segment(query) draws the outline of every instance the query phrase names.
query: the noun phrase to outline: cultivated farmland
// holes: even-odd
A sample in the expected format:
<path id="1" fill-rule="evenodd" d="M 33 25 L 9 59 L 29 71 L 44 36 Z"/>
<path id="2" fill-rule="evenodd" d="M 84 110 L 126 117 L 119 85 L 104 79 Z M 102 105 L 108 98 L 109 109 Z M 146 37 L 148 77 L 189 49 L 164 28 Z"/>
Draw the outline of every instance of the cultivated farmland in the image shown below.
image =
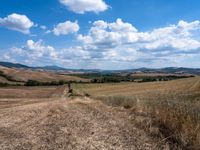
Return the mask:
<path id="1" fill-rule="evenodd" d="M 199 149 L 199 134 L 200 112 L 200 77 L 181 79 L 172 81 L 140 83 L 116 83 L 94 84 L 72 84 L 73 94 L 68 94 L 67 86 L 23 87 L 25 86 L 5 87 L 0 88 L 0 147 L 3 149 L 142 149 Z"/>

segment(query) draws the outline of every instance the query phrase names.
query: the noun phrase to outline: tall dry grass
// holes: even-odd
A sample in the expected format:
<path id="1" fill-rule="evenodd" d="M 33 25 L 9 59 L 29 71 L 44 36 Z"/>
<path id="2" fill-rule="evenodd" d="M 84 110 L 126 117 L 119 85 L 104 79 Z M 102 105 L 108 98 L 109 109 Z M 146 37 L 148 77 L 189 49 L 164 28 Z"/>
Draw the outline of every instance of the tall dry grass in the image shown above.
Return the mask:
<path id="1" fill-rule="evenodd" d="M 200 95 L 198 94 L 179 94 L 175 93 L 170 95 L 165 95 L 157 93 L 152 94 L 147 97 L 123 96 L 124 95 L 114 96 L 101 96 L 95 98 L 100 100 L 104 103 L 108 105 L 116 107 L 118 106 L 122 106 L 125 108 L 131 108 L 135 111 L 139 111 L 147 114 L 151 120 L 151 125 L 147 124 L 146 123 L 146 128 L 143 121 L 140 125 L 149 131 L 154 126 L 158 127 L 159 131 L 162 135 L 162 138 L 166 141 L 171 145 L 172 149 L 187 149 L 196 149 L 200 148 L 200 99 L 199 101 Z"/>
<path id="2" fill-rule="evenodd" d="M 195 78 L 184 79 L 173 81 L 163 82 L 141 83 L 130 83 L 108 84 L 98 84 L 74 85 L 74 88 L 78 91 L 82 93 L 88 93 L 95 99 L 101 100 L 105 104 L 116 107 L 121 106 L 125 108 L 131 108 L 130 111 L 135 111 L 136 115 L 141 114 L 147 116 L 147 121 L 141 121 L 138 125 L 151 133 L 152 126 L 158 127 L 159 131 L 162 135 L 161 139 L 170 143 L 174 147 L 171 149 L 178 149 L 177 146 L 181 149 L 200 149 L 200 76 Z"/>
<path id="3" fill-rule="evenodd" d="M 123 106 L 125 108 L 132 108 L 136 106 L 136 98 L 128 96 L 119 95 L 117 96 L 103 96 L 95 97 L 95 99 L 101 100 L 104 104 L 115 107 Z"/>
<path id="4" fill-rule="evenodd" d="M 148 112 L 151 116 L 155 118 L 155 120 L 158 124 L 162 133 L 172 141 L 170 142 L 174 142 L 178 144 L 184 148 L 199 148 L 200 150 L 200 104 L 199 97 L 200 95 L 183 94 L 177 95 L 178 94 L 173 94 L 168 96 L 159 94 L 154 95 L 154 99 L 146 100 L 145 103 L 146 108 L 143 110 Z"/>

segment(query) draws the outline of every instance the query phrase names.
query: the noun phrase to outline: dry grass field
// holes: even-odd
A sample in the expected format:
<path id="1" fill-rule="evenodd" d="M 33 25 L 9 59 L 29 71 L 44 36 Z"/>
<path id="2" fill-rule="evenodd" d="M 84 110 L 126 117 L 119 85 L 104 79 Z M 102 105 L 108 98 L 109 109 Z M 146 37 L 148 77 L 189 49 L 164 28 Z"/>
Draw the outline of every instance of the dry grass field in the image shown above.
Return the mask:
<path id="1" fill-rule="evenodd" d="M 180 74 L 166 73 L 135 73 L 131 74 L 131 76 L 136 77 L 157 77 L 162 76 L 160 77 L 171 76 L 178 76 L 176 77 L 183 76 L 188 77 L 192 75 L 190 74 Z"/>
<path id="2" fill-rule="evenodd" d="M 0 149 L 61 149 L 93 149 L 120 149 L 146 150 L 195 149 L 199 149 L 200 129 L 200 77 L 184 79 L 162 82 L 136 83 L 94 84 L 72 84 L 74 92 L 73 96 L 68 98 L 67 86 L 37 87 L 8 87 L 0 88 Z"/>
<path id="3" fill-rule="evenodd" d="M 159 136 L 167 141 L 177 149 L 196 149 L 200 149 L 200 80 L 199 76 L 194 78 L 182 79 L 178 80 L 163 82 L 139 83 L 99 84 L 90 84 L 80 85 L 78 84 L 74 85 L 76 91 L 81 93 L 84 95 L 89 95 L 95 99 L 100 100 L 105 104 L 109 105 L 109 106 L 129 108 L 144 115 L 144 113 L 147 118 L 151 118 L 151 120 L 146 119 L 139 121 L 139 126 L 146 130 L 147 132 L 151 133 L 152 126 L 158 126 L 160 133 L 156 133 L 156 136 Z"/>
<path id="4" fill-rule="evenodd" d="M 123 95 L 129 96 L 134 95 L 132 96 L 139 95 L 146 95 L 149 93 L 159 92 L 160 93 L 166 94 L 170 92 L 171 93 L 177 92 L 180 93 L 197 91 L 198 92 L 200 88 L 200 80 L 199 76 L 194 78 L 182 79 L 170 81 L 156 82 L 133 83 L 129 82 L 119 83 L 113 83 L 93 84 L 74 84 L 74 88 L 81 92 L 85 92 L 91 95 L 100 96 L 104 96 Z"/>
<path id="5" fill-rule="evenodd" d="M 168 149 L 168 144 L 164 142 L 158 142 L 158 139 L 150 136 L 143 130 L 134 125 L 136 115 L 131 113 L 125 109 L 111 107 L 104 104 L 102 102 L 82 97 L 68 98 L 65 85 L 58 87 L 37 87 L 1 88 L 0 91 L 0 138 L 0 149 L 18 149 L 22 150 L 33 149 L 64 149 L 62 150 L 71 149 L 92 149 L 137 149 L 141 150 L 160 149 Z"/>
<path id="6" fill-rule="evenodd" d="M 29 80 L 33 80 L 41 82 L 47 82 L 63 80 L 66 81 L 88 81 L 88 79 L 85 79 L 77 77 L 65 75 L 61 75 L 56 73 L 43 71 L 36 71 L 20 69 L 10 68 L 0 66 L 0 71 L 1 71 L 6 75 L 10 77 L 11 79 L 16 81 L 25 82 Z M 4 79 L 1 76 L 0 81 Z M 6 80 L 5 78 L 4 81 Z"/>
<path id="7" fill-rule="evenodd" d="M 6 78 L 0 76 L 0 83 L 6 83 L 11 85 L 20 84 L 19 82 L 8 81 Z"/>
<path id="8" fill-rule="evenodd" d="M 55 90 L 58 88 L 55 86 L 47 86 L 41 87 L 43 86 L 37 87 L 31 87 L 19 86 L 21 87 L 15 86 L 12 86 L 8 87 L 1 87 L 0 90 L 0 98 L 8 98 L 12 99 L 21 98 L 47 98 L 51 97 L 54 92 L 55 94 Z"/>

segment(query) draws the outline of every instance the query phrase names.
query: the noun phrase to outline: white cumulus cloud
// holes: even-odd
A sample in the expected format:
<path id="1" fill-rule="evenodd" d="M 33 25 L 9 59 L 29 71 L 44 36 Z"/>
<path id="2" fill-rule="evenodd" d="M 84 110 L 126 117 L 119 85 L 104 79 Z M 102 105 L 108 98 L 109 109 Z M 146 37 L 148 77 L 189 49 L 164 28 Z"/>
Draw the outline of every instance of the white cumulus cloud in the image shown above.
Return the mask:
<path id="1" fill-rule="evenodd" d="M 131 47 L 137 48 L 141 50 L 144 49 L 151 51 L 153 50 L 162 51 L 167 49 L 168 50 L 192 51 L 196 49 L 200 48 L 200 41 L 194 35 L 194 33 L 198 33 L 200 30 L 200 22 L 198 21 L 190 22 L 190 23 L 183 21 L 179 21 L 177 25 L 172 25 L 165 27 L 152 30 L 154 31 L 144 32 L 139 32 L 132 24 L 128 23 L 122 21 L 122 19 L 117 19 L 116 22 L 110 23 L 101 20 L 94 22 L 87 35 L 78 35 L 78 40 L 83 43 L 84 47 L 88 47 L 101 50 L 106 49 L 112 49 L 116 48 L 120 46 L 127 46 L 127 43 Z"/>
<path id="2" fill-rule="evenodd" d="M 61 4 L 62 4 L 68 8 L 70 10 L 76 13 L 80 14 L 84 14 L 86 12 L 93 12 L 97 13 L 107 10 L 109 6 L 102 0 L 59 0 Z"/>
<path id="3" fill-rule="evenodd" d="M 42 25 L 39 27 L 43 30 L 46 30 L 48 28 L 44 25 Z"/>
<path id="4" fill-rule="evenodd" d="M 38 66 L 54 64 L 54 63 L 61 64 L 67 63 L 72 65 L 72 66 L 76 65 L 76 67 L 82 63 L 83 65 L 84 60 L 88 60 L 90 59 L 90 55 L 88 51 L 86 51 L 81 47 L 77 46 L 59 49 L 54 48 L 53 46 L 47 45 L 41 40 L 35 41 L 31 40 L 27 40 L 26 44 L 20 47 L 11 47 L 6 53 L 1 55 L 0 58 L 7 61 L 18 62 L 27 64 L 32 65 L 38 65 Z"/>
<path id="5" fill-rule="evenodd" d="M 4 59 L 8 59 L 13 61 L 15 62 L 19 62 L 32 64 L 36 65 L 35 64 L 45 63 L 54 61 L 58 59 L 58 55 L 56 51 L 52 46 L 47 45 L 46 46 L 42 40 L 35 41 L 31 40 L 27 40 L 26 44 L 24 46 L 18 47 L 14 47 L 10 48 L 10 50 L 4 55 Z"/>
<path id="6" fill-rule="evenodd" d="M 25 34 L 29 34 L 30 32 L 30 28 L 34 26 L 34 23 L 25 15 L 23 15 L 14 13 L 12 14 L 11 14 L 4 18 L 0 18 L 0 27 L 4 27 L 9 29 L 21 32 Z"/>
<path id="7" fill-rule="evenodd" d="M 80 28 L 77 21 L 73 22 L 69 21 L 65 21 L 67 22 L 60 23 L 57 25 L 56 26 L 53 30 L 52 32 L 57 36 L 62 35 L 66 35 L 70 33 L 74 33 L 78 32 Z"/>
<path id="8" fill-rule="evenodd" d="M 143 32 L 139 31 L 134 25 L 123 21 L 119 18 L 114 22 L 109 23 L 102 20 L 95 21 L 92 25 L 87 34 L 78 34 L 77 39 L 82 43 L 82 47 L 86 50 L 90 52 L 91 58 L 101 60 L 106 60 L 111 61 L 135 63 L 137 62 L 148 63 L 153 62 L 157 65 L 159 61 L 161 65 L 164 62 L 171 61 L 173 62 L 175 57 L 177 61 L 184 56 L 187 55 L 187 56 L 196 54 L 200 54 L 200 41 L 197 35 L 200 34 L 200 21 L 188 22 L 182 20 L 175 24 L 160 28 L 157 28 L 151 31 Z"/>
<path id="9" fill-rule="evenodd" d="M 84 34 L 78 34 L 76 44 L 75 46 L 65 47 L 58 49 L 48 45 L 45 45 L 43 41 L 39 40 L 39 41 L 28 40 L 25 46 L 18 48 L 12 48 L 10 52 L 6 53 L 4 58 L 15 60 L 28 60 L 32 60 L 34 64 L 39 63 L 55 62 L 56 64 L 60 64 L 66 67 L 77 68 L 92 68 L 117 69 L 139 67 L 157 67 L 178 66 L 190 64 L 189 67 L 199 66 L 200 48 L 200 41 L 199 37 L 200 31 L 200 21 L 187 22 L 182 20 L 175 24 L 153 29 L 154 30 L 143 32 L 138 30 L 133 24 L 126 22 L 119 18 L 113 22 L 108 22 L 100 20 L 93 22 L 88 32 Z M 63 32 L 64 28 L 57 33 L 57 35 L 72 33 L 77 31 L 68 32 L 68 30 Z"/>

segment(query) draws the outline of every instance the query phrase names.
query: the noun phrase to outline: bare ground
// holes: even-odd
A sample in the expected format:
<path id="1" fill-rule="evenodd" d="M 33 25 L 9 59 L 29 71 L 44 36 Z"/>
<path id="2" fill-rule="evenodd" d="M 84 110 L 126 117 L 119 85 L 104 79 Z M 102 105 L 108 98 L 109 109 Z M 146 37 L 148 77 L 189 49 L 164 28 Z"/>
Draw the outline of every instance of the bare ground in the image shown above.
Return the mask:
<path id="1" fill-rule="evenodd" d="M 100 102 L 84 98 L 70 99 L 63 96 L 66 95 L 66 90 L 60 89 L 58 90 L 63 90 L 63 94 L 61 97 L 34 99 L 30 99 L 24 103 L 24 99 L 15 99 L 16 102 L 12 105 L 12 99 L 0 99 L 0 101 L 4 101 L 4 103 L 0 103 L 0 149 L 21 149 L 19 150 L 28 149 L 57 149 L 79 149 L 85 150 L 92 149 L 107 149 L 114 150 L 118 149 L 143 150 L 169 149 L 166 144 L 161 144 L 138 127 L 134 124 L 136 117 L 138 120 L 138 116 L 123 108 L 115 108 L 104 105 Z"/>

